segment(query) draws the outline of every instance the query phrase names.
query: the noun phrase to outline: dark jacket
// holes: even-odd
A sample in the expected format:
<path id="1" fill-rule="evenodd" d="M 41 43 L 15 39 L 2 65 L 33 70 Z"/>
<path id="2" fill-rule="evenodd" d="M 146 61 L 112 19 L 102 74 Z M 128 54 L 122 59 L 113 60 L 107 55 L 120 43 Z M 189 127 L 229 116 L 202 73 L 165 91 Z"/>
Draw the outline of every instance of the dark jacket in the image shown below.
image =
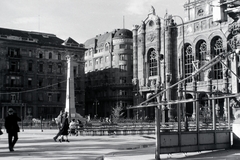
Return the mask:
<path id="1" fill-rule="evenodd" d="M 5 126 L 7 133 L 15 133 L 20 131 L 19 127 L 17 122 L 22 120 L 15 114 L 12 115 L 8 115 L 5 119 Z"/>
<path id="2" fill-rule="evenodd" d="M 61 135 L 68 135 L 69 124 L 68 119 L 69 118 L 65 118 L 61 129 L 61 131 L 60 129 Z"/>

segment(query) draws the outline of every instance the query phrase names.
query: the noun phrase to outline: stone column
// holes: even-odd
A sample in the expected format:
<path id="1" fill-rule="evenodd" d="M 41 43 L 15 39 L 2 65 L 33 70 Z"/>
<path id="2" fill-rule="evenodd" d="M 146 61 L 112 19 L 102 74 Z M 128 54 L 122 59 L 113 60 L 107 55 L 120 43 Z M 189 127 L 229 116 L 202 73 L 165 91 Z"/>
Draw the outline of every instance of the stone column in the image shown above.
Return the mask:
<path id="1" fill-rule="evenodd" d="M 165 84 L 166 82 L 166 88 L 169 88 L 171 85 L 176 83 L 177 82 L 178 74 L 178 66 L 172 64 L 178 64 L 177 49 L 177 29 L 176 24 L 173 19 L 169 17 L 167 20 L 166 28 L 165 33 L 166 31 L 166 41 L 165 39 L 166 45 L 165 55 L 166 69 L 166 76 L 165 80 L 166 78 Z M 178 91 L 177 86 L 176 86 L 166 91 L 166 96 L 167 100 L 177 100 L 178 98 L 177 89 Z M 172 122 L 177 115 L 176 112 L 176 108 L 177 104 L 173 104 L 175 105 L 170 105 L 168 106 L 169 110 L 168 115 Z"/>
<path id="2" fill-rule="evenodd" d="M 156 46 L 157 58 L 158 56 L 157 60 L 157 64 L 158 68 L 157 67 L 158 76 L 156 84 L 157 83 L 159 86 L 162 82 L 161 77 L 161 69 L 160 65 L 161 57 L 160 53 L 161 47 L 161 23 L 159 17 L 156 21 L 156 30 L 155 28 L 156 32 Z"/>
<path id="3" fill-rule="evenodd" d="M 146 27 L 144 22 L 142 22 L 141 29 L 141 33 L 140 42 L 139 40 L 141 47 L 141 53 L 142 59 L 142 63 L 143 69 L 142 67 L 143 71 L 143 78 L 142 76 L 143 80 L 143 84 L 145 87 L 146 83 L 146 65 L 145 61 L 146 47 L 146 36 L 145 38 L 146 34 L 146 30 L 145 32 Z"/>
<path id="4" fill-rule="evenodd" d="M 137 41 L 138 43 L 138 38 L 137 31 L 139 26 L 138 25 L 134 25 L 132 29 L 133 35 L 133 79 L 134 85 L 136 85 L 138 77 L 138 45 Z"/>

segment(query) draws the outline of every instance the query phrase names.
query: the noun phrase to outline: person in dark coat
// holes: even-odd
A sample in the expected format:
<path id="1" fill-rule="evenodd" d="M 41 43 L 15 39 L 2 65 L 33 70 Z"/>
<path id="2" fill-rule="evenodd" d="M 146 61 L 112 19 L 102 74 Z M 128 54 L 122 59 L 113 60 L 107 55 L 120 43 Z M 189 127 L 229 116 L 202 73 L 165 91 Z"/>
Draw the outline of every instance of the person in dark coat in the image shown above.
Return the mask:
<path id="1" fill-rule="evenodd" d="M 65 136 L 66 137 L 65 140 L 65 141 L 69 142 L 68 138 L 69 130 L 68 114 L 67 112 L 66 112 L 65 111 L 64 118 L 64 119 L 62 127 L 60 131 L 60 135 L 62 136 L 61 140 L 60 138 L 59 141 L 62 142 L 62 139 L 65 139 L 63 137 Z"/>
<path id="2" fill-rule="evenodd" d="M 8 133 L 8 137 L 9 149 L 11 152 L 14 151 L 14 146 L 16 143 L 18 139 L 18 133 L 20 130 L 18 125 L 18 121 L 22 121 L 21 120 L 17 115 L 12 108 L 9 108 L 8 112 L 8 116 L 5 119 L 5 124 L 6 132 Z"/>

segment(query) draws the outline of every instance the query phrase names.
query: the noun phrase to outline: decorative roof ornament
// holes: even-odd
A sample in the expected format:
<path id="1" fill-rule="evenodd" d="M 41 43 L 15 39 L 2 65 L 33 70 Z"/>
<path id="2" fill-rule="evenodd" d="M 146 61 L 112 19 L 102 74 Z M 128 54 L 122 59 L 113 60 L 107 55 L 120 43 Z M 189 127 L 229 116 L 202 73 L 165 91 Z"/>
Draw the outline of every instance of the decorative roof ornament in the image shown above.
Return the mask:
<path id="1" fill-rule="evenodd" d="M 149 14 L 157 15 L 155 13 L 155 10 L 153 6 L 152 5 L 149 11 Z"/>

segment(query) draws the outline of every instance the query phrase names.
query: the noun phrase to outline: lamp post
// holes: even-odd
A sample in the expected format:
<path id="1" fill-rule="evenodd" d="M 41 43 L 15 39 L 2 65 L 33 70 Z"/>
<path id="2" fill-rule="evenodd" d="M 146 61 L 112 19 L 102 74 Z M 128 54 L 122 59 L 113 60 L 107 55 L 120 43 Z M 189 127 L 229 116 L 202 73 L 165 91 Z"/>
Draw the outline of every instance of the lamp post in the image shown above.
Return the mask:
<path id="1" fill-rule="evenodd" d="M 24 104 L 22 104 L 21 107 L 21 125 L 22 131 L 24 131 L 23 126 L 23 110 Z"/>
<path id="2" fill-rule="evenodd" d="M 99 105 L 99 101 L 96 99 L 93 104 L 94 106 L 95 104 L 95 115 L 97 119 L 97 106 Z"/>

